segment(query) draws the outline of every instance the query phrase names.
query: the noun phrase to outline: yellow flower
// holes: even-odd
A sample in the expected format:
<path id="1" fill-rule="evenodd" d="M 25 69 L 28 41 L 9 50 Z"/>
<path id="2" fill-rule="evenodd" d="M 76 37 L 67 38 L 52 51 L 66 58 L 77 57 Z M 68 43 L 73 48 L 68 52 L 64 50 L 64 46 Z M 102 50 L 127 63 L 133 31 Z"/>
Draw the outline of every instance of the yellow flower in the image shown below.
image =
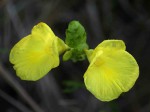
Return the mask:
<path id="1" fill-rule="evenodd" d="M 12 64 L 14 64 L 14 69 L 16 70 L 16 74 L 23 80 L 32 80 L 34 81 L 39 79 L 46 75 L 51 69 L 57 67 L 59 64 L 59 53 L 67 47 L 62 41 L 62 40 L 57 37 L 50 28 L 49 26 L 42 22 L 33 27 L 31 34 L 21 39 L 11 50 L 9 59 Z"/>
<path id="2" fill-rule="evenodd" d="M 124 42 L 120 40 L 106 40 L 101 43 L 92 51 L 93 50 L 86 51 L 87 56 L 89 60 L 90 64 L 87 70 L 84 75 L 84 81 L 87 89 L 97 98 L 102 101 L 110 101 L 119 97 L 119 96 L 122 92 L 126 92 L 132 88 L 139 75 L 139 68 L 137 63 L 133 56 L 126 51 L 125 50 L 126 47 L 125 46 Z"/>

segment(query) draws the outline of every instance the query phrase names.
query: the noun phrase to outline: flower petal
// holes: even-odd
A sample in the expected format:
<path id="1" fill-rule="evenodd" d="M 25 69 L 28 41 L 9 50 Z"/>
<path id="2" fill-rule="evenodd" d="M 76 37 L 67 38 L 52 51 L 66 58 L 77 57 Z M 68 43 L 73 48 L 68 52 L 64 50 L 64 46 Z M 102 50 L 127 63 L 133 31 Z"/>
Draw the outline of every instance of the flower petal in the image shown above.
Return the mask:
<path id="1" fill-rule="evenodd" d="M 114 51 L 115 50 L 125 50 L 126 48 L 126 47 L 123 41 L 121 40 L 105 40 L 99 44 L 94 50 L 93 52 L 89 52 L 89 50 L 85 51 L 88 52 L 86 54 L 88 58 L 88 59 L 90 63 L 98 51 L 102 50 L 100 49 L 105 49 L 110 52 Z"/>
<path id="2" fill-rule="evenodd" d="M 33 34 L 35 38 L 37 38 L 36 36 L 38 36 L 38 38 L 39 38 L 43 39 L 45 42 L 49 40 L 50 39 L 54 39 L 55 37 L 55 35 L 51 29 L 48 25 L 42 22 L 40 22 L 40 23 L 34 26 L 31 32 L 32 36 Z M 50 38 L 49 39 L 49 37 L 50 37 Z"/>
<path id="3" fill-rule="evenodd" d="M 87 70 L 84 75 L 84 81 L 87 88 L 87 89 L 99 99 L 103 101 L 109 101 L 118 98 L 119 96 L 122 92 L 126 92 L 133 87 L 134 84 L 138 77 L 139 73 L 139 68 L 137 63 L 135 59 L 127 52 L 123 50 L 113 49 L 112 51 L 111 47 L 109 48 L 102 48 L 98 50 L 100 51 L 95 52 L 95 56 L 93 56 L 93 59 L 90 64 Z"/>
<path id="4" fill-rule="evenodd" d="M 53 68 L 58 66 L 59 64 L 59 57 L 57 48 L 56 43 L 57 39 L 55 39 L 55 35 L 52 33 L 50 33 L 50 29 L 47 25 L 43 23 L 39 23 L 37 26 L 32 29 L 32 34 L 25 37 L 18 42 L 12 49 L 10 53 L 10 57 L 9 58 L 11 63 L 14 64 L 14 69 L 15 69 L 18 76 L 23 80 L 37 80 L 41 78 L 45 75 Z"/>
<path id="5" fill-rule="evenodd" d="M 116 49 L 121 50 L 125 50 L 126 48 L 126 47 L 123 41 L 121 40 L 105 40 L 97 46 L 96 49 L 101 47 L 106 48 Z"/>

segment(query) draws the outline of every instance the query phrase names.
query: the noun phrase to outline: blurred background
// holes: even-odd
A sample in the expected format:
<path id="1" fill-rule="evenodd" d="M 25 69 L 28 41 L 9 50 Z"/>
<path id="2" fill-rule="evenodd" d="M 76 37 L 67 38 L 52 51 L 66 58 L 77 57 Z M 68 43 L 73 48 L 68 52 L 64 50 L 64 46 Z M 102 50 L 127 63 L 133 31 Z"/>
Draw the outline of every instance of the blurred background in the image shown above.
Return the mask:
<path id="1" fill-rule="evenodd" d="M 150 42 L 150 0 L 0 0 L 0 112 L 150 112 L 150 64 Z M 87 34 L 87 41 L 91 49 L 94 48 L 101 42 L 106 39 L 121 39 L 125 41 L 127 47 L 127 51 L 133 55 L 137 61 L 140 67 L 140 75 L 134 87 L 128 92 L 123 94 L 116 100 L 109 102 L 102 102 L 98 100 L 89 92 L 85 88 L 83 81 L 83 75 L 89 64 L 87 60 L 82 62 L 72 63 L 71 61 L 63 62 L 61 60 L 60 66 L 54 69 L 43 78 L 40 80 L 35 82 L 29 81 L 22 81 L 17 77 L 13 68 L 9 61 L 9 53 L 11 48 L 23 37 L 29 34 L 33 26 L 42 21 L 47 23 L 52 28 L 56 35 L 65 40 L 65 30 L 67 29 L 68 23 L 72 20 L 78 20 L 85 27 Z"/>

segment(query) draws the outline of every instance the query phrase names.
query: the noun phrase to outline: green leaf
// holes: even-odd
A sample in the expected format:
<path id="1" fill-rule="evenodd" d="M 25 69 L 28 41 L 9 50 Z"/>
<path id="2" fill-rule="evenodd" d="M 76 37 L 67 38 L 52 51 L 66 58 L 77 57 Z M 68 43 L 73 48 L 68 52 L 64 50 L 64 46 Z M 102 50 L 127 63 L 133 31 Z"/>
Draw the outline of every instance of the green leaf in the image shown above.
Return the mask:
<path id="1" fill-rule="evenodd" d="M 63 83 L 64 87 L 65 85 L 65 89 L 62 91 L 65 93 L 71 93 L 81 88 L 84 88 L 85 86 L 83 82 L 75 81 L 70 80 L 67 80 L 63 81 Z"/>

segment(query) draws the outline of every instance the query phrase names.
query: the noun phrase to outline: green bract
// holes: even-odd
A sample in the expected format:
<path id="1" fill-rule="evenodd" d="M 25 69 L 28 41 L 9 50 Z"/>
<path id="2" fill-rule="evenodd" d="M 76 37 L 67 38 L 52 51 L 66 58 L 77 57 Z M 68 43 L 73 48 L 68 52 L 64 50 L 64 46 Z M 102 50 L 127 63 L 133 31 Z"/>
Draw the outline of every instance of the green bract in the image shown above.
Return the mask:
<path id="1" fill-rule="evenodd" d="M 66 31 L 66 38 L 65 42 L 70 48 L 70 50 L 65 53 L 63 57 L 63 60 L 66 61 L 70 59 L 75 62 L 78 61 L 84 60 L 86 57 L 85 53 L 84 52 L 85 49 L 88 49 L 88 46 L 86 42 L 86 33 L 84 27 L 77 21 L 74 21 L 70 22 L 67 30 Z"/>

